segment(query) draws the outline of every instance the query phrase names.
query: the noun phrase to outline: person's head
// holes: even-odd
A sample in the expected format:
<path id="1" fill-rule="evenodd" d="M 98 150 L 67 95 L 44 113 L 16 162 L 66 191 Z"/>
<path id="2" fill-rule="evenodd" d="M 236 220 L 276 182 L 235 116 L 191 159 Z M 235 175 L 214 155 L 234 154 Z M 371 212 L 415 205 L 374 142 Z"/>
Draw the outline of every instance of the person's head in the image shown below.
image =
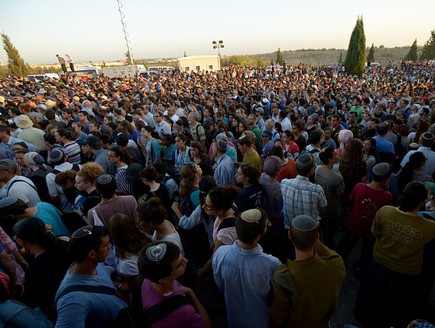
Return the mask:
<path id="1" fill-rule="evenodd" d="M 126 151 L 120 147 L 116 146 L 115 146 L 111 148 L 108 153 L 108 160 L 110 164 L 118 164 L 116 163 L 122 162 L 127 163 L 128 161 L 128 156 Z"/>
<path id="2" fill-rule="evenodd" d="M 67 158 L 67 156 L 62 149 L 58 148 L 56 148 L 52 150 L 49 155 L 49 163 L 50 163 L 55 166 L 63 163 L 66 162 Z"/>
<path id="3" fill-rule="evenodd" d="M 420 138 L 420 142 L 421 146 L 426 147 L 432 147 L 433 143 L 434 143 L 435 137 L 431 132 L 426 132 L 422 134 Z"/>
<path id="4" fill-rule="evenodd" d="M 239 193 L 236 187 L 232 186 L 226 187 L 217 187 L 213 189 L 207 194 L 203 208 L 207 215 L 218 215 L 226 212 L 233 207 L 235 199 L 236 199 Z"/>
<path id="5" fill-rule="evenodd" d="M 365 154 L 370 155 L 371 155 L 375 156 L 376 145 L 376 141 L 375 139 L 371 137 L 372 138 L 367 138 L 363 143 L 363 149 Z"/>
<path id="6" fill-rule="evenodd" d="M 388 133 L 389 127 L 387 123 L 383 122 L 383 123 L 378 124 L 376 128 L 377 133 L 379 136 L 383 136 L 387 134 Z"/>
<path id="7" fill-rule="evenodd" d="M 153 116 L 155 123 L 160 124 L 162 122 L 163 118 L 163 113 L 161 111 L 157 111 L 155 112 L 154 112 Z"/>
<path id="8" fill-rule="evenodd" d="M 7 182 L 15 176 L 17 172 L 18 166 L 17 162 L 13 160 L 9 159 L 1 159 L 0 162 L 0 182 Z"/>
<path id="9" fill-rule="evenodd" d="M 315 130 L 311 132 L 309 138 L 309 142 L 313 145 L 320 145 L 324 139 L 324 135 L 322 130 L 320 129 L 315 129 Z"/>
<path id="10" fill-rule="evenodd" d="M 61 141 L 65 143 L 75 140 L 76 136 L 74 129 L 70 128 L 60 128 L 62 129 L 58 129 L 55 133 L 56 140 L 59 142 Z"/>
<path id="11" fill-rule="evenodd" d="M 201 158 L 203 157 L 205 153 L 204 151 L 204 147 L 202 143 L 197 141 L 192 141 L 190 145 L 190 150 L 192 154 L 192 156 Z"/>
<path id="12" fill-rule="evenodd" d="M 236 224 L 235 224 L 237 235 L 239 240 L 247 244 L 252 245 L 260 239 L 262 235 L 266 233 L 268 222 L 269 224 L 267 213 L 262 209 L 251 209 L 240 213 L 236 219 Z"/>
<path id="13" fill-rule="evenodd" d="M 222 139 L 217 139 L 216 142 L 216 150 L 218 155 L 221 154 L 225 154 L 228 146 L 228 143 Z"/>
<path id="14" fill-rule="evenodd" d="M 319 153 L 319 157 L 323 164 L 325 165 L 334 164 L 338 162 L 338 157 L 336 153 L 334 148 L 330 147 L 326 147 L 323 151 Z"/>
<path id="15" fill-rule="evenodd" d="M 117 252 L 121 258 L 125 258 L 127 253 L 134 254 L 138 254 L 143 247 L 150 242 L 150 241 L 143 232 L 138 229 L 135 223 L 131 218 L 124 214 L 118 213 L 111 216 L 108 227 L 113 242 L 116 247 Z"/>
<path id="16" fill-rule="evenodd" d="M 332 128 L 336 128 L 340 126 L 341 120 L 339 115 L 334 114 L 334 115 L 331 116 L 331 124 Z"/>
<path id="17" fill-rule="evenodd" d="M 141 204 L 137 208 L 138 219 L 139 226 L 145 230 L 148 230 L 152 228 L 156 225 L 162 224 L 168 216 L 167 210 L 165 208 L 160 198 L 156 197 L 153 197 Z"/>
<path id="18" fill-rule="evenodd" d="M 382 183 L 386 181 L 390 176 L 391 172 L 391 165 L 387 163 L 379 163 L 374 166 L 372 170 L 373 180 L 376 182 Z"/>
<path id="19" fill-rule="evenodd" d="M 141 170 L 140 173 L 140 177 L 145 184 L 157 181 L 157 172 L 154 166 L 152 165 L 148 165 L 148 166 Z"/>
<path id="20" fill-rule="evenodd" d="M 23 157 L 25 165 L 29 167 L 34 166 L 40 167 L 40 168 L 44 166 L 45 161 L 43 157 L 39 154 L 35 152 L 28 152 Z"/>
<path id="21" fill-rule="evenodd" d="M 348 122 L 352 124 L 356 123 L 356 113 L 354 112 L 349 112 L 348 115 Z"/>
<path id="22" fill-rule="evenodd" d="M 260 177 L 260 173 L 257 168 L 256 169 L 253 165 L 246 163 L 242 163 L 244 164 L 241 164 L 237 171 L 236 176 L 236 181 L 245 185 L 252 185 L 258 183 L 259 177 Z"/>
<path id="23" fill-rule="evenodd" d="M 278 146 L 274 146 L 274 152 L 276 148 L 276 151 L 281 154 L 280 155 L 281 157 L 275 155 L 271 155 L 266 158 L 264 162 L 263 171 L 263 172 L 271 177 L 276 177 L 280 171 L 282 167 L 282 162 L 281 158 L 283 153 L 282 152 L 282 148 Z"/>
<path id="24" fill-rule="evenodd" d="M 99 176 L 104 173 L 104 169 L 98 163 L 94 162 L 88 162 L 83 165 L 81 170 L 77 174 L 75 178 L 75 187 L 80 191 L 85 191 L 91 187 L 95 186 L 96 181 Z"/>
<path id="25" fill-rule="evenodd" d="M 25 166 L 24 157 L 28 152 L 28 150 L 24 149 L 21 149 L 14 151 L 14 159 L 17 163 L 18 164 L 22 167 L 23 166 Z"/>
<path id="26" fill-rule="evenodd" d="M 243 136 L 237 141 L 239 149 L 242 150 L 244 150 L 246 148 L 251 148 L 252 146 L 252 142 L 251 138 L 247 136 Z"/>
<path id="27" fill-rule="evenodd" d="M 97 192 L 101 195 L 102 198 L 107 198 L 105 199 L 111 198 L 114 196 L 117 188 L 116 180 L 115 179 L 112 175 L 108 174 L 102 174 L 97 178 L 96 183 L 96 188 Z"/>
<path id="28" fill-rule="evenodd" d="M 180 173 L 182 177 L 182 181 L 180 183 L 180 187 L 179 194 L 183 197 L 188 195 L 192 190 L 196 183 L 200 181 L 202 174 L 202 170 L 200 166 L 199 165 L 192 162 L 192 163 L 187 164 L 182 166 Z"/>
<path id="29" fill-rule="evenodd" d="M 170 282 L 178 278 L 184 274 L 187 262 L 187 261 L 183 256 L 179 248 L 174 244 L 170 242 L 165 242 L 157 241 L 159 242 L 154 242 L 148 245 L 141 250 L 138 257 L 138 268 L 141 275 L 154 283 L 158 284 L 166 282 Z"/>
<path id="30" fill-rule="evenodd" d="M 178 149 L 185 149 L 187 144 L 187 137 L 183 134 L 178 134 L 175 138 L 175 143 Z"/>
<path id="31" fill-rule="evenodd" d="M 292 131 L 287 130 L 285 131 L 284 131 L 282 135 L 282 139 L 285 144 L 290 144 L 291 141 L 294 141 L 295 136 L 294 135 Z"/>
<path id="32" fill-rule="evenodd" d="M 314 158 L 311 154 L 307 153 L 299 156 L 296 161 L 296 168 L 297 174 L 306 177 L 310 177 L 313 173 L 316 165 L 314 159 Z"/>
<path id="33" fill-rule="evenodd" d="M 78 114 L 78 119 L 80 123 L 88 123 L 89 121 L 89 114 L 85 111 L 80 111 Z"/>
<path id="34" fill-rule="evenodd" d="M 415 181 L 408 183 L 405 187 L 403 191 L 399 196 L 397 202 L 400 210 L 406 212 L 414 211 L 418 210 L 428 197 L 428 190 L 423 182 Z"/>
<path id="35" fill-rule="evenodd" d="M 289 237 L 293 242 L 295 248 L 301 251 L 309 251 L 313 250 L 315 244 L 318 238 L 319 234 L 319 222 L 313 218 L 309 216 L 305 215 L 299 215 L 292 220 L 291 225 L 289 232 Z"/>
<path id="36" fill-rule="evenodd" d="M 18 241 L 19 245 L 26 247 L 30 244 L 37 245 L 45 250 L 51 250 L 56 251 L 55 246 L 54 240 L 56 237 L 49 232 L 47 232 L 45 224 L 41 219 L 33 217 L 29 218 L 26 218 L 19 221 L 13 226 L 13 231 Z"/>
<path id="37" fill-rule="evenodd" d="M 101 262 L 104 261 L 111 247 L 108 230 L 104 227 L 98 226 L 87 225 L 76 230 L 71 236 L 69 243 L 69 250 L 74 260 L 78 263 L 82 263 L 86 261 L 89 261 L 96 265 Z"/>
<path id="38" fill-rule="evenodd" d="M 345 129 L 341 129 L 338 136 L 338 140 L 340 144 L 345 145 L 351 140 L 353 139 L 353 135 L 352 131 Z"/>
<path id="39" fill-rule="evenodd" d="M 294 122 L 292 126 L 293 132 L 298 134 L 302 132 L 304 129 L 304 124 L 302 122 L 298 121 Z"/>

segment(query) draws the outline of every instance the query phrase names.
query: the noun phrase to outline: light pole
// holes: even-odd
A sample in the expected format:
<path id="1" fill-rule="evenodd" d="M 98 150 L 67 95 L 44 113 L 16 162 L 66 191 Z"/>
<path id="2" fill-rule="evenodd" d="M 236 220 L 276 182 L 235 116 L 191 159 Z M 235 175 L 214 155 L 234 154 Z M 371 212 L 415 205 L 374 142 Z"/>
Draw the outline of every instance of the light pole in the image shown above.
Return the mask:
<path id="1" fill-rule="evenodd" d="M 213 47 L 213 49 L 217 49 L 218 51 L 219 58 L 221 58 L 220 49 L 220 48 L 224 48 L 223 40 L 218 40 L 220 41 L 212 41 Z"/>

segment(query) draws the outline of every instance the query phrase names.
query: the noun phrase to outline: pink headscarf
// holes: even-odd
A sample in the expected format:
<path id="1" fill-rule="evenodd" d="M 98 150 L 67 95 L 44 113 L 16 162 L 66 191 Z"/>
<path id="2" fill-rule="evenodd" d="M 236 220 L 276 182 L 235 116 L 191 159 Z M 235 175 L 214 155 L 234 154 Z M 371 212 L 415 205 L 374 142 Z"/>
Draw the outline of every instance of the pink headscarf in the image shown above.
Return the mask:
<path id="1" fill-rule="evenodd" d="M 353 135 L 352 131 L 346 129 L 342 129 L 339 133 L 338 138 L 340 145 L 336 152 L 338 156 L 341 156 L 347 143 L 351 140 L 353 139 Z"/>

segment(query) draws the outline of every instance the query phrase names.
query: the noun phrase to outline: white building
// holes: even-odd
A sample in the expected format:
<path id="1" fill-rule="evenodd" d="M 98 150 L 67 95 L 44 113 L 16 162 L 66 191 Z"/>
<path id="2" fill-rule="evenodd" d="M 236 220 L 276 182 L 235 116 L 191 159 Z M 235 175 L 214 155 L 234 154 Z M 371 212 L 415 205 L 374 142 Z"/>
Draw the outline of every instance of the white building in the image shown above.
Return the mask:
<path id="1" fill-rule="evenodd" d="M 218 55 L 214 55 L 210 56 L 194 56 L 184 57 L 178 58 L 178 67 L 180 71 L 184 72 L 197 71 L 195 72 L 204 71 L 215 71 L 220 70 L 220 59 Z"/>

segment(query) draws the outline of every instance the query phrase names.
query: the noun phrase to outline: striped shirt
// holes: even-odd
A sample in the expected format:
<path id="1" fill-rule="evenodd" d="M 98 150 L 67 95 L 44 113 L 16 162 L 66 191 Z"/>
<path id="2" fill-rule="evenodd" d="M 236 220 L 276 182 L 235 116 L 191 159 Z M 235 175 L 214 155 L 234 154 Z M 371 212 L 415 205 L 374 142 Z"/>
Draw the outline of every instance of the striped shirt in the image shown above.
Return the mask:
<path id="1" fill-rule="evenodd" d="M 297 175 L 297 177 L 293 179 L 283 179 L 281 183 L 281 190 L 283 198 L 283 208 L 284 224 L 286 229 L 290 229 L 290 226 L 292 219 L 299 215 L 307 215 L 312 217 L 317 220 L 320 220 L 319 212 L 319 208 L 327 206 L 327 200 L 324 192 L 321 186 L 310 182 L 308 178 L 303 176 Z"/>
<path id="2" fill-rule="evenodd" d="M 133 187 L 130 183 L 127 176 L 127 170 L 128 166 L 123 166 L 125 167 L 119 168 L 116 172 L 115 177 L 116 185 L 117 183 L 117 188 L 122 191 L 125 195 L 133 195 Z"/>
<path id="3" fill-rule="evenodd" d="M 67 144 L 66 143 L 63 147 L 63 150 L 68 157 L 68 162 L 72 164 L 79 164 L 81 163 L 81 159 L 80 155 L 81 149 L 77 142 L 75 141 L 72 142 Z"/>

